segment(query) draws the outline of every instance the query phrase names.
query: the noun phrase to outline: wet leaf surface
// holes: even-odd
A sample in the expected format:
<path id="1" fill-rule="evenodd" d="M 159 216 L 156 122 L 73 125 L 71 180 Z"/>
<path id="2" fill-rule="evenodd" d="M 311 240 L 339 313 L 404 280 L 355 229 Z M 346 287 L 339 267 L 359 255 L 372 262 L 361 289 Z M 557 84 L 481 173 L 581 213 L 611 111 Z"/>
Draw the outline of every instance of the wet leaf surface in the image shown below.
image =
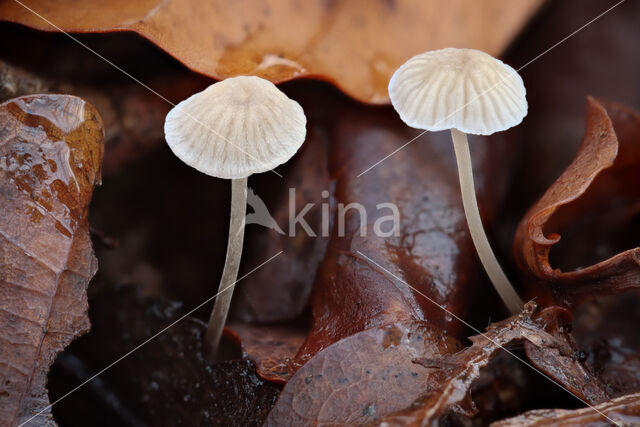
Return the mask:
<path id="1" fill-rule="evenodd" d="M 97 261 L 92 251 L 87 216 L 89 203 L 95 186 L 100 183 L 104 132 L 102 121 L 95 108 L 80 98 L 62 95 L 34 95 L 12 99 L 0 105 L 0 250 L 0 388 L 0 423 L 7 425 L 21 423 L 42 412 L 35 422 L 44 425 L 53 423 L 47 408 L 49 402 L 46 389 L 47 373 L 57 354 L 78 336 L 88 331 L 86 288 L 97 267 Z"/>
<path id="2" fill-rule="evenodd" d="M 515 239 L 514 248 L 519 265 L 526 272 L 553 289 L 559 302 L 571 305 L 603 295 L 620 292 L 637 286 L 640 281 L 640 248 L 631 249 L 592 265 L 581 265 L 576 270 L 565 272 L 551 266 L 549 256 L 551 248 L 560 241 L 560 235 L 569 228 L 569 235 L 574 241 L 564 246 L 563 250 L 584 262 L 584 252 L 597 252 L 599 248 L 591 246 L 585 251 L 585 240 L 592 242 L 595 234 L 606 234 L 609 228 L 628 230 L 640 211 L 640 192 L 636 184 L 640 179 L 640 115 L 617 104 L 607 104 L 611 119 L 604 106 L 589 97 L 585 136 L 575 160 L 529 211 L 520 224 Z M 571 249 L 583 247 L 577 254 Z M 621 222 L 628 227 L 620 227 Z"/>
<path id="3" fill-rule="evenodd" d="M 303 77 L 320 78 L 331 82 L 355 98 L 367 102 L 388 103 L 387 88 L 388 80 L 395 69 L 410 57 L 427 50 L 452 46 L 474 47 L 498 56 L 541 4 L 542 0 L 525 0 L 515 3 L 505 3 L 499 0 L 487 0 L 481 4 L 464 0 L 452 0 L 445 4 L 435 1 L 370 1 L 363 0 L 344 2 L 318 0 L 303 2 L 296 0 L 277 0 L 248 3 L 216 1 L 203 4 L 194 0 L 188 2 L 151 0 L 136 2 L 121 0 L 111 2 L 108 7 L 87 1 L 79 5 L 67 0 L 45 1 L 24 1 L 27 6 L 67 32 L 97 32 L 132 31 L 150 40 L 194 71 L 219 79 L 240 75 L 256 75 L 277 82 Z M 51 25 L 17 3 L 5 1 L 0 7 L 0 19 L 47 31 L 55 30 Z"/>
<path id="4" fill-rule="evenodd" d="M 75 409 L 79 406 L 100 406 L 110 417 L 141 425 L 168 425 L 173 420 L 179 420 L 186 425 L 261 425 L 277 396 L 278 389 L 257 377 L 250 361 L 235 359 L 214 364 L 202 357 L 202 341 L 206 324 L 196 319 L 188 317 L 172 326 L 100 376 L 101 385 L 83 396 L 79 393 L 74 400 L 62 401 L 56 408 L 59 420 L 80 425 L 103 425 L 99 413 L 87 414 L 90 418 L 80 418 Z M 90 315 L 93 326 L 92 332 L 69 348 L 70 358 L 55 365 L 56 375 L 66 375 L 68 364 L 82 360 L 88 372 L 95 372 L 105 367 L 177 320 L 183 314 L 180 303 L 156 297 L 142 297 L 134 286 L 124 286 L 100 295 L 99 299 L 92 300 Z M 80 382 L 87 378 L 79 378 L 72 382 Z M 112 403 L 113 396 L 117 396 L 116 404 Z M 61 394 L 69 390 L 57 390 Z"/>
<path id="5" fill-rule="evenodd" d="M 304 342 L 307 334 L 307 329 L 302 327 L 297 329 L 291 326 L 284 326 L 254 325 L 238 323 L 230 323 L 225 330 L 225 335 L 236 341 L 241 347 L 243 357 L 253 361 L 257 364 L 256 368 L 262 378 L 278 383 L 283 384 L 295 373 L 295 367 L 291 362 L 294 357 Z"/>

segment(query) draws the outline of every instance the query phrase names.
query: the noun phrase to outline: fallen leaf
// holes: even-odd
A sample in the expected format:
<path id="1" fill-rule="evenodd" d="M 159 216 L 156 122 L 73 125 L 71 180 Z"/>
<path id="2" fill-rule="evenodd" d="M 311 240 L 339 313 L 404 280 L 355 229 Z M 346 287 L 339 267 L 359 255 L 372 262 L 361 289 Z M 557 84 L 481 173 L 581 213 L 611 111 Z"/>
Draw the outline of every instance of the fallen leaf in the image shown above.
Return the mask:
<path id="1" fill-rule="evenodd" d="M 74 339 L 88 330 L 86 288 L 97 267 L 97 261 L 92 251 L 87 221 L 88 207 L 95 185 L 100 183 L 104 131 L 101 119 L 94 107 L 77 97 L 62 95 L 35 95 L 13 99 L 0 105 L 0 265 L 0 339 L 3 343 L 0 349 L 0 424 L 11 425 L 22 423 L 41 412 L 38 424 L 51 424 L 47 388 L 47 373 L 57 354 Z"/>
<path id="2" fill-rule="evenodd" d="M 640 248 L 630 249 L 590 266 L 580 265 L 576 270 L 565 272 L 550 265 L 550 251 L 560 240 L 560 233 L 578 225 L 581 234 L 573 232 L 571 237 L 582 247 L 592 239 L 596 230 L 604 229 L 605 236 L 608 227 L 619 227 L 618 222 L 629 223 L 640 210 L 640 194 L 635 184 L 640 180 L 640 115 L 617 105 L 610 104 L 611 120 L 604 106 L 591 98 L 587 100 L 587 123 L 584 139 L 575 160 L 529 211 L 521 221 L 515 236 L 514 249 L 517 262 L 523 271 L 543 284 L 535 285 L 534 290 L 550 285 L 554 291 L 557 302 L 570 305 L 578 304 L 587 300 L 637 287 L 640 282 Z M 590 250 L 594 245 L 586 245 Z"/>
<path id="3" fill-rule="evenodd" d="M 600 378 L 583 359 L 574 338 L 571 334 L 572 326 L 572 315 L 568 310 L 556 306 L 544 309 L 535 316 L 535 323 L 551 337 L 543 336 L 535 340 L 527 336 L 524 345 L 526 356 L 536 368 L 545 373 L 564 388 L 590 404 L 598 404 L 610 397 L 609 393 L 610 389 L 602 382 Z"/>
<path id="4" fill-rule="evenodd" d="M 429 370 L 412 362 L 413 358 L 421 356 L 437 357 L 456 351 L 460 346 L 456 340 L 442 335 L 440 331 L 422 322 L 389 324 L 359 332 L 334 344 L 320 352 L 295 373 L 282 391 L 275 406 L 264 424 L 268 426 L 284 425 L 349 424 L 361 424 L 375 420 L 384 415 L 407 407 L 423 392 L 429 375 Z"/>
<path id="5" fill-rule="evenodd" d="M 619 397 L 595 406 L 598 412 L 591 408 L 583 408 L 574 410 L 558 409 L 546 409 L 530 411 L 512 418 L 491 424 L 492 427 L 527 426 L 542 426 L 546 425 L 555 426 L 578 426 L 603 427 L 612 425 L 612 421 L 619 425 L 630 426 L 640 424 L 640 393 L 636 393 Z M 609 419 L 604 418 L 601 413 L 605 414 Z"/>
<path id="6" fill-rule="evenodd" d="M 448 134 L 426 134 L 424 140 L 409 146 L 362 175 L 357 175 L 418 134 L 399 121 L 388 108 L 355 108 L 348 102 L 336 108 L 331 122 L 330 177 L 335 183 L 335 203 L 348 204 L 356 201 L 364 206 L 368 218 L 361 218 L 354 210 L 341 221 L 339 207 L 335 213 L 328 250 L 318 272 L 311 299 L 313 317 L 311 330 L 294 360 L 279 359 L 277 365 L 288 367 L 287 375 L 294 370 L 266 424 L 331 423 L 363 423 L 407 407 L 424 393 L 426 369 L 419 369 L 410 361 L 421 354 L 439 357 L 460 347 L 455 337 L 464 337 L 464 326 L 419 293 L 426 295 L 460 317 L 467 317 L 471 293 L 481 294 L 485 288 L 478 286 L 476 261 L 465 254 L 473 253 L 459 199 L 457 177 Z M 495 181 L 505 178 L 508 168 L 494 174 L 489 167 L 490 162 L 508 153 L 507 145 L 497 139 L 490 145 L 485 140 L 473 146 L 478 168 L 480 200 L 490 219 L 494 213 L 489 201 L 497 197 Z M 374 228 L 376 221 L 390 212 L 378 209 L 377 205 L 385 202 L 397 204 L 401 219 L 397 236 L 376 235 Z M 361 236 L 361 224 L 366 228 L 366 236 Z M 419 291 L 414 291 L 400 280 L 405 281 Z M 388 223 L 379 228 L 389 231 Z"/>
<path id="7" fill-rule="evenodd" d="M 275 383 L 284 384 L 292 376 L 296 369 L 291 362 L 306 338 L 307 332 L 306 328 L 296 328 L 289 326 L 252 325 L 240 323 L 229 323 L 225 329 L 225 335 L 234 340 L 241 346 L 243 357 L 256 363 L 256 369 L 262 378 Z"/>
<path id="8" fill-rule="evenodd" d="M 376 420 L 377 423 L 388 423 L 392 425 L 436 425 L 452 414 L 461 414 L 470 417 L 474 415 L 476 410 L 470 394 L 472 386 L 480 377 L 481 372 L 500 351 L 514 341 L 524 341 L 538 349 L 550 365 L 556 363 L 564 367 L 563 373 L 567 378 L 556 378 L 563 385 L 582 398 L 592 403 L 606 400 L 607 396 L 598 381 L 586 371 L 573 356 L 575 349 L 564 337 L 547 331 L 550 319 L 558 319 L 565 310 L 557 308 L 549 308 L 538 314 L 536 303 L 530 302 L 525 305 L 522 313 L 488 327 L 485 333 L 471 337 L 472 346 L 453 354 L 435 358 L 427 356 L 416 358 L 415 362 L 430 369 L 424 385 L 424 394 L 416 402 L 401 411 Z"/>
<path id="9" fill-rule="evenodd" d="M 250 3 L 217 1 L 203 4 L 194 0 L 185 3 L 175 0 L 147 0 L 133 3 L 125 0 L 112 1 L 107 8 L 98 2 L 86 1 L 80 6 L 69 0 L 24 0 L 28 7 L 65 31 L 82 33 L 93 32 L 132 31 L 150 40 L 194 71 L 219 79 L 241 75 L 256 75 L 277 82 L 303 77 L 320 78 L 331 82 L 362 102 L 388 103 L 387 87 L 391 74 L 408 58 L 423 51 L 453 46 L 473 47 L 498 56 L 541 4 L 543 0 L 524 0 L 517 3 L 490 0 L 480 3 L 463 0 L 452 0 L 444 4 L 434 1 L 370 1 L 364 0 L 344 2 L 317 0 L 302 3 L 296 0 L 275 0 Z M 58 30 L 17 2 L 5 2 L 0 5 L 0 19 L 47 31 Z"/>

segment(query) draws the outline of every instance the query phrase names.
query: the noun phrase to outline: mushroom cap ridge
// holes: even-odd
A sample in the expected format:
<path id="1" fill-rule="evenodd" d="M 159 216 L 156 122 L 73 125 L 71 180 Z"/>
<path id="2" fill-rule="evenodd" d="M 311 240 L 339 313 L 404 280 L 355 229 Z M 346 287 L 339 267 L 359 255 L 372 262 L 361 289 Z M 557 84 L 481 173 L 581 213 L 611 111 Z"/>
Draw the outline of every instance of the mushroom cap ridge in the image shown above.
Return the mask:
<path id="1" fill-rule="evenodd" d="M 437 131 L 455 128 L 465 133 L 487 135 L 510 128 L 520 123 L 527 113 L 526 91 L 522 79 L 513 68 L 484 52 L 470 49 L 446 48 L 420 54 L 411 58 L 394 73 L 389 84 L 389 93 L 392 104 L 404 122 L 410 126 L 431 131 Z"/>
<path id="2" fill-rule="evenodd" d="M 271 82 L 254 76 L 239 76 L 214 83 L 203 91 L 195 94 L 176 105 L 166 116 L 164 127 L 166 141 L 175 155 L 188 165 L 208 175 L 228 179 L 243 178 L 255 173 L 265 172 L 289 160 L 304 142 L 306 134 L 306 118 L 301 106 L 295 101 L 290 99 Z"/>

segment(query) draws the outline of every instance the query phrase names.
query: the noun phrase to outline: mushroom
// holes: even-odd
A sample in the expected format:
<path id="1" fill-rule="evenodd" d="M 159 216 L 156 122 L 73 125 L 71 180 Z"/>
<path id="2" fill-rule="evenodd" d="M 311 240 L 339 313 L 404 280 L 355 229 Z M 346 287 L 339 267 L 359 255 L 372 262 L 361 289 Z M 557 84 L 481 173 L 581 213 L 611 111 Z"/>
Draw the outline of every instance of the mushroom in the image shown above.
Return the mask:
<path id="1" fill-rule="evenodd" d="M 491 248 L 483 227 L 476 199 L 470 153 L 466 134 L 488 135 L 505 130 L 520 123 L 527 112 L 526 92 L 522 79 L 514 69 L 486 53 L 471 49 L 446 48 L 420 54 L 408 60 L 393 75 L 389 84 L 389 94 L 393 106 L 407 125 L 427 131 L 437 131 L 450 129 L 456 157 L 464 209 L 471 236 L 480 259 L 494 287 L 509 310 L 514 314 L 522 309 L 522 302 L 501 268 Z"/>
<path id="2" fill-rule="evenodd" d="M 175 155 L 188 165 L 207 175 L 231 180 L 231 213 L 226 258 L 217 296 L 205 336 L 205 348 L 210 358 L 215 359 L 238 273 L 243 244 L 247 195 L 247 177 L 253 174 L 268 171 L 289 160 L 304 142 L 306 133 L 306 118 L 300 105 L 289 98 L 272 83 L 261 78 L 249 76 L 240 76 L 221 81 L 179 103 L 167 114 L 164 127 L 166 141 Z"/>

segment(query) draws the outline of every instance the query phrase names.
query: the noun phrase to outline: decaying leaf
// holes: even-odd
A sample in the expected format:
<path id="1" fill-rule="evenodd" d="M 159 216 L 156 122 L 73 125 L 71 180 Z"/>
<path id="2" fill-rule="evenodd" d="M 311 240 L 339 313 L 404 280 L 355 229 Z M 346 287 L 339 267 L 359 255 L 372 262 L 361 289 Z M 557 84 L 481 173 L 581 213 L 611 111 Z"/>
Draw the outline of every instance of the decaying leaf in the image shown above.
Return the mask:
<path id="1" fill-rule="evenodd" d="M 125 0 L 112 1 L 106 6 L 99 2 L 85 1 L 81 5 L 69 0 L 24 0 L 28 7 L 65 31 L 84 32 L 132 31 L 152 41 L 193 70 L 218 79 L 241 75 L 256 75 L 278 82 L 301 77 L 315 77 L 330 81 L 352 96 L 365 102 L 388 103 L 387 85 L 392 72 L 412 55 L 428 50 L 452 46 L 473 47 L 498 56 L 541 4 L 543 0 L 522 0 L 518 2 L 451 0 L 447 2 L 378 0 L 332 1 L 265 0 L 258 2 L 197 1 L 151 0 L 132 2 Z M 56 29 L 17 2 L 3 2 L 0 6 L 0 19 L 48 31 Z"/>
<path id="2" fill-rule="evenodd" d="M 543 335 L 540 339 L 535 340 L 525 335 L 524 347 L 526 355 L 533 365 L 567 390 L 589 404 L 596 404 L 600 403 L 608 398 L 610 390 L 583 359 L 571 332 L 572 328 L 572 317 L 571 312 L 564 308 L 553 306 L 541 310 L 535 317 L 535 322 L 548 336 Z"/>
<path id="3" fill-rule="evenodd" d="M 429 370 L 412 362 L 418 356 L 439 357 L 458 350 L 460 345 L 455 339 L 442 335 L 438 329 L 429 326 L 424 322 L 410 322 L 390 324 L 359 332 L 332 345 L 319 353 L 296 372 L 286 385 L 265 424 L 269 425 L 362 424 L 407 407 L 422 393 L 428 380 Z"/>
<path id="4" fill-rule="evenodd" d="M 585 408 L 573 410 L 554 409 L 534 410 L 515 417 L 491 424 L 493 427 L 532 426 L 575 426 L 608 427 L 614 423 L 624 426 L 640 425 L 640 393 L 636 393 L 619 397 L 595 406 L 597 411 L 591 408 Z M 606 419 L 602 414 L 606 415 Z"/>
<path id="5" fill-rule="evenodd" d="M 0 253 L 0 390 L 0 424 L 11 425 L 26 421 L 43 410 L 36 423 L 48 425 L 50 416 L 46 386 L 47 373 L 56 356 L 69 342 L 89 329 L 87 313 L 86 288 L 97 267 L 97 262 L 91 247 L 87 220 L 88 206 L 95 185 L 99 184 L 103 149 L 104 130 L 101 119 L 94 107 L 77 97 L 62 95 L 35 95 L 13 99 L 0 105 Z"/>
<path id="6" fill-rule="evenodd" d="M 565 368 L 563 372 L 567 378 L 556 378 L 564 386 L 580 397 L 592 403 L 604 401 L 607 396 L 599 382 L 583 368 L 573 355 L 575 348 L 563 336 L 546 330 L 550 325 L 549 320 L 554 319 L 551 325 L 555 326 L 555 322 L 564 312 L 563 308 L 548 308 L 538 314 L 536 303 L 528 302 L 521 314 L 490 326 L 484 334 L 471 337 L 472 346 L 452 355 L 446 355 L 440 358 L 420 357 L 413 360 L 418 364 L 430 369 L 424 388 L 424 394 L 411 407 L 375 421 L 395 425 L 437 425 L 438 421 L 454 413 L 472 416 L 476 410 L 470 395 L 471 386 L 480 376 L 481 371 L 502 348 L 515 341 L 523 340 L 541 351 L 541 356 L 546 358 L 549 364 L 559 364 Z"/>
<path id="7" fill-rule="evenodd" d="M 521 222 L 517 231 L 514 244 L 515 255 L 521 269 L 538 280 L 553 287 L 558 302 L 571 305 L 590 299 L 636 287 L 640 285 L 640 248 L 630 249 L 590 266 L 578 265 L 576 270 L 565 272 L 550 265 L 550 251 L 560 240 L 560 234 L 567 230 L 575 241 L 576 250 L 581 246 L 580 253 L 601 249 L 593 244 L 587 244 L 600 230 L 607 236 L 609 229 L 621 229 L 621 224 L 630 224 L 640 211 L 640 192 L 636 183 L 640 181 L 640 115 L 623 107 L 609 103 L 606 108 L 590 97 L 587 102 L 587 124 L 584 139 L 575 160 L 529 211 Z M 576 254 L 570 247 L 568 251 L 572 256 Z M 612 249 L 608 247 L 602 252 L 607 253 Z"/>
<path id="8" fill-rule="evenodd" d="M 272 382 L 283 384 L 296 372 L 296 366 L 291 363 L 306 337 L 307 332 L 306 328 L 297 328 L 290 326 L 253 325 L 240 323 L 231 323 L 225 330 L 225 335 L 236 341 L 241 347 L 243 357 L 253 361 L 257 364 L 257 369 L 261 377 Z"/>

